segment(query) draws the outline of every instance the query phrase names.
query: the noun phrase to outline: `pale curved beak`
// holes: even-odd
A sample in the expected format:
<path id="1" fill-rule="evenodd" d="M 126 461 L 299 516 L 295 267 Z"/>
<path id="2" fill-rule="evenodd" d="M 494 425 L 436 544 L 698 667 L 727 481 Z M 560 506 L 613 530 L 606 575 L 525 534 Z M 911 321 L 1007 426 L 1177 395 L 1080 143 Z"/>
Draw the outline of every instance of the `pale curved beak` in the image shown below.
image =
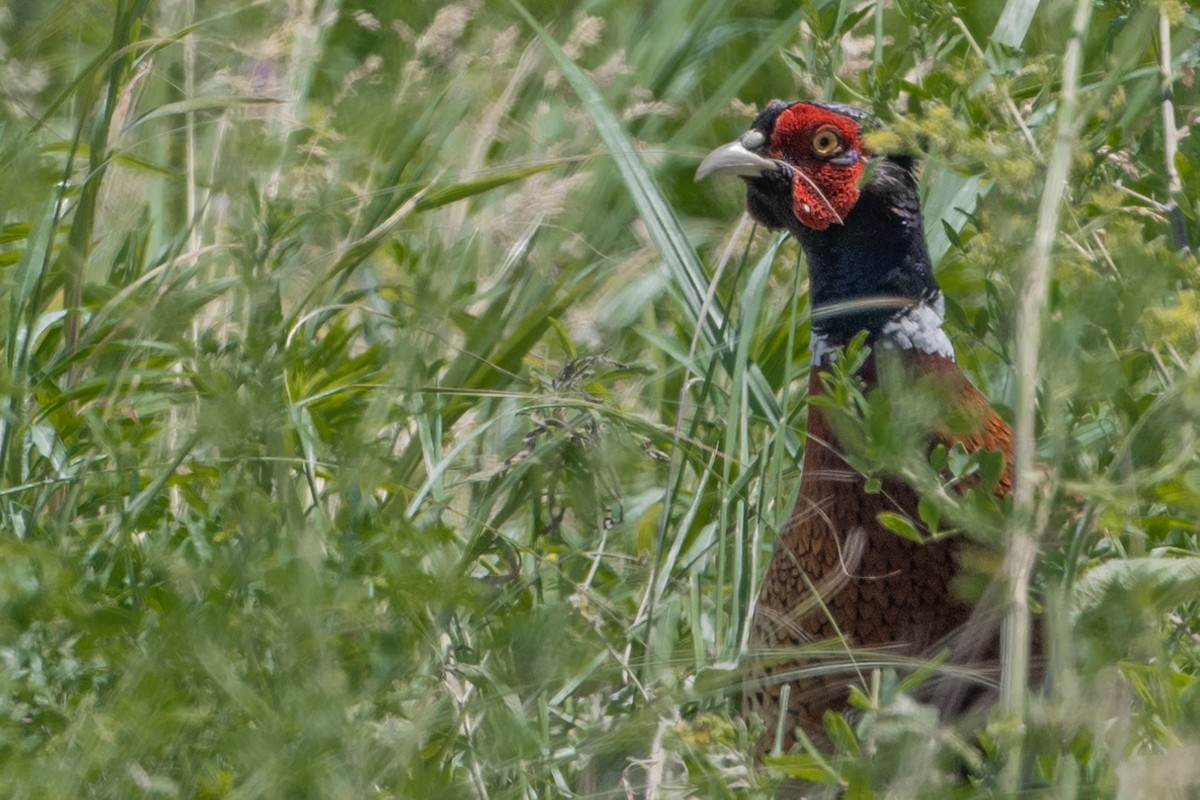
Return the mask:
<path id="1" fill-rule="evenodd" d="M 779 164 L 775 161 L 760 156 L 747 149 L 739 139 L 711 151 L 700 163 L 694 179 L 698 181 L 712 175 L 732 175 L 756 177 L 779 168 Z"/>

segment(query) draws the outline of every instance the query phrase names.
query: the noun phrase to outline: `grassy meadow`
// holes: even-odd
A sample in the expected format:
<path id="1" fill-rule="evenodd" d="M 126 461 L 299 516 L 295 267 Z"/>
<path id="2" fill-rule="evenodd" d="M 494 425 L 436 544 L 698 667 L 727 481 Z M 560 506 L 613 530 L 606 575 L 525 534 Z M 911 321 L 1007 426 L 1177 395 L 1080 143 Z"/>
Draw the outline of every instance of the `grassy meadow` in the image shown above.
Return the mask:
<path id="1" fill-rule="evenodd" d="M 434 0 L 19 0 L 0 6 L 0 796 L 12 798 L 768 798 L 786 773 L 856 798 L 1184 798 L 1200 796 L 1200 270 L 1193 249 L 1200 240 L 1200 9 L 1179 0 L 896 0 L 889 2 Z M 964 526 L 991 548 L 972 569 L 1009 597 L 1000 703 L 973 726 L 943 722 L 908 696 L 915 680 L 876 654 L 861 654 L 856 714 L 827 721 L 837 753 L 781 755 L 760 771 L 748 759 L 755 730 L 735 715 L 756 585 L 796 489 L 804 432 L 810 326 L 805 265 L 795 242 L 745 220 L 738 181 L 693 182 L 700 157 L 744 131 L 757 108 L 772 99 L 830 98 L 870 108 L 884 123 L 877 145 L 922 154 L 927 231 L 960 364 L 1017 429 L 1019 488 L 1010 499 L 931 491 L 926 518 L 944 535 Z M 849 378 L 840 387 L 865 469 L 906 473 L 918 482 L 988 466 L 954 451 L 932 466 L 903 446 L 911 403 L 864 396 Z M 1048 633 L 1045 687 L 1026 689 L 1031 612 Z"/>

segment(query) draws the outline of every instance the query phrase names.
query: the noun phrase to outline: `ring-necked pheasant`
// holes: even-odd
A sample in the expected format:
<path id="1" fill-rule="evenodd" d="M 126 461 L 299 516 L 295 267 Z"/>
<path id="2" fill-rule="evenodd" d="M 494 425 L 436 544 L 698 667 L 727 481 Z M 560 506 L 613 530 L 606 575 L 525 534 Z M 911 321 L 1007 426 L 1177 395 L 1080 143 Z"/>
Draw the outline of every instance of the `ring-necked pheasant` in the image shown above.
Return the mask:
<path id="1" fill-rule="evenodd" d="M 956 364 L 951 342 L 941 327 L 944 305 L 925 244 L 913 158 L 872 153 L 862 135 L 870 117 L 860 109 L 833 103 L 772 101 L 743 136 L 706 156 L 696 178 L 719 174 L 741 175 L 746 184 L 749 215 L 769 228 L 790 230 L 806 252 L 813 312 L 811 395 L 823 393 L 822 374 L 848 342 L 865 329 L 871 351 L 858 374 L 868 388 L 901 393 L 921 382 L 958 421 L 930 431 L 928 444 L 961 442 L 969 452 L 980 448 L 1002 452 L 1006 465 L 995 491 L 1003 496 L 1011 487 L 1011 431 Z M 963 541 L 959 536 L 917 543 L 884 528 L 877 515 L 890 511 L 917 521 L 918 494 L 902 481 L 886 478 L 874 492 L 843 457 L 827 410 L 810 401 L 801 485 L 794 510 L 777 543 L 762 585 L 753 622 L 754 659 L 744 687 L 743 714 L 759 714 L 767 726 L 757 748 L 761 757 L 775 741 L 782 686 L 791 683 L 784 727 L 784 749 L 794 744 L 795 725 L 819 743 L 824 740 L 822 713 L 845 708 L 849 684 L 861 678 L 843 650 L 834 667 L 808 669 L 809 676 L 797 680 L 797 670 L 818 664 L 797 648 L 842 636 L 848 645 L 917 656 L 948 646 L 959 663 L 995 655 L 994 628 L 980 637 L 964 635 L 974 609 L 953 588 Z M 914 402 L 928 403 L 929 394 L 915 393 Z"/>

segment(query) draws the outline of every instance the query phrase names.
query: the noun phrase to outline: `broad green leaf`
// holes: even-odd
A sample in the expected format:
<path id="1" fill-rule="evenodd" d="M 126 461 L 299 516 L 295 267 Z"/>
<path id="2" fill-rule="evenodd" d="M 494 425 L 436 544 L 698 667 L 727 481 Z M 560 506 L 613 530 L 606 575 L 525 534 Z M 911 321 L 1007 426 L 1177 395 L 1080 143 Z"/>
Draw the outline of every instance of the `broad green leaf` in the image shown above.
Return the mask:
<path id="1" fill-rule="evenodd" d="M 1073 588 L 1071 606 L 1073 615 L 1077 617 L 1095 614 L 1124 614 L 1132 607 L 1164 614 L 1200 596 L 1200 557 L 1181 558 L 1151 558 L 1117 559 L 1105 562 L 1083 575 Z"/>
<path id="2" fill-rule="evenodd" d="M 992 41 L 999 43 L 1013 49 L 1020 48 L 1034 16 L 1040 4 L 1040 0 L 1007 0 L 992 34 Z"/>

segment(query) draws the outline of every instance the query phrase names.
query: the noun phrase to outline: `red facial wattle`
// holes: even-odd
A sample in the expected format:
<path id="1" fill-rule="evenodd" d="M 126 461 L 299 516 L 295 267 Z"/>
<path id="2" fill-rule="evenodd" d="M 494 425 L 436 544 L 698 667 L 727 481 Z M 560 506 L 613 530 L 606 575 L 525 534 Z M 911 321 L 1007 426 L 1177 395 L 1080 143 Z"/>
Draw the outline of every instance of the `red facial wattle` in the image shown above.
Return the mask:
<path id="1" fill-rule="evenodd" d="M 793 188 L 793 213 L 802 224 L 814 230 L 826 230 L 831 224 L 843 222 L 859 198 L 859 183 L 871 154 L 862 145 L 860 128 L 857 121 L 822 107 L 805 103 L 795 103 L 780 114 L 773 129 L 768 150 L 769 157 L 787 162 L 794 167 Z M 837 147 L 827 152 L 818 152 L 813 143 L 824 144 L 829 133 L 836 135 Z"/>

